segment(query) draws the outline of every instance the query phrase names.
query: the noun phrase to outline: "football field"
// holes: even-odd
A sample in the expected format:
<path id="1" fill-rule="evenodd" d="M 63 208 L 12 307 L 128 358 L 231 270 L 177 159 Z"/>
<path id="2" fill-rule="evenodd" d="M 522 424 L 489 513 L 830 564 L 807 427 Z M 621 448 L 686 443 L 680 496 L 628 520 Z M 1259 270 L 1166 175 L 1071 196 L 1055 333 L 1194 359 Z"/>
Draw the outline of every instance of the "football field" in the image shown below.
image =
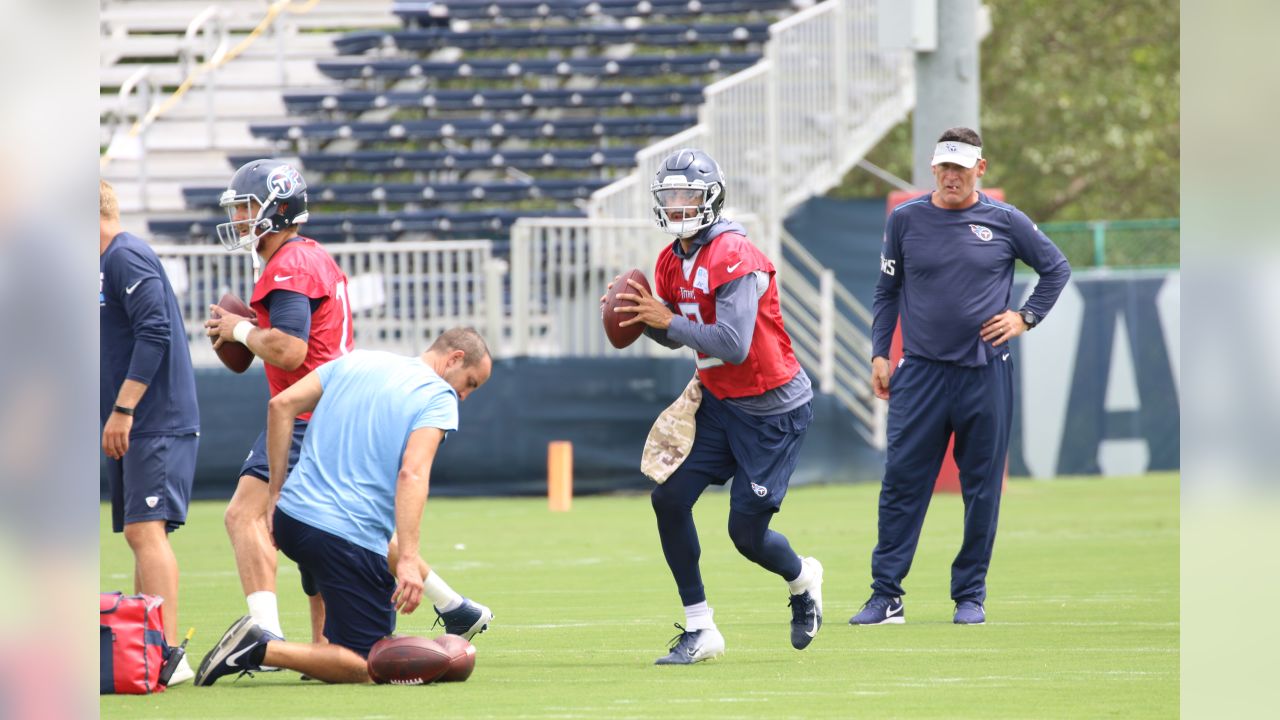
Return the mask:
<path id="1" fill-rule="evenodd" d="M 497 616 L 489 632 L 476 637 L 477 664 L 469 682 L 418 687 L 322 685 L 287 671 L 219 681 L 209 689 L 185 684 L 155 696 L 106 696 L 100 701 L 103 718 L 662 718 L 783 718 L 852 717 L 937 718 L 1176 717 L 1179 705 L 1179 527 L 1177 475 L 1009 482 L 988 587 L 987 626 L 953 626 L 948 571 L 961 537 L 962 504 L 954 494 L 934 498 L 904 598 L 907 625 L 854 628 L 846 622 L 869 596 L 869 556 L 875 540 L 877 484 L 793 488 L 774 524 L 802 555 L 814 555 L 825 565 L 825 626 L 807 651 L 792 650 L 785 583 L 739 556 L 726 535 L 727 494 L 709 491 L 696 508 L 708 598 L 728 647 L 723 659 L 693 666 L 653 666 L 684 619 L 672 579 L 663 560 L 647 495 L 577 497 L 570 513 L 548 513 L 545 498 L 433 499 L 427 505 L 422 535 L 424 556 L 458 592 L 490 606 Z M 180 626 L 197 628 L 188 650 L 193 668 L 245 608 L 218 501 L 194 503 L 186 527 L 172 535 L 182 572 Z M 101 590 L 132 590 L 132 559 L 122 536 L 110 534 L 109 508 L 102 507 Z M 282 556 L 279 578 L 282 621 L 291 640 L 308 639 L 307 607 L 294 565 Z M 433 635 L 434 614 L 427 606 L 400 619 L 399 634 Z"/>

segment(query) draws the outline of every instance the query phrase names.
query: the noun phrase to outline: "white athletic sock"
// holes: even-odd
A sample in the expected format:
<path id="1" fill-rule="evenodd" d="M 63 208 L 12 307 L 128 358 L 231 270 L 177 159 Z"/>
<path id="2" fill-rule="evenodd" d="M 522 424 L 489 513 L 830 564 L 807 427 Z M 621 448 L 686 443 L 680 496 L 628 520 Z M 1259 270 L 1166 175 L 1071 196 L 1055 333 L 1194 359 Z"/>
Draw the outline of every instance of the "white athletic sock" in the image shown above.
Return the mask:
<path id="1" fill-rule="evenodd" d="M 280 624 L 276 594 L 269 591 L 255 591 L 246 597 L 251 617 L 263 628 L 279 637 L 285 637 Z"/>
<path id="2" fill-rule="evenodd" d="M 802 566 L 800 574 L 794 579 L 787 583 L 789 588 L 790 594 L 795 595 L 801 594 L 806 591 L 815 579 L 816 572 L 812 563 L 805 563 L 802 558 Z"/>
<path id="3" fill-rule="evenodd" d="M 435 572 L 431 570 L 424 582 L 424 591 L 434 607 L 441 613 L 451 611 L 462 605 L 463 598 L 456 592 Z"/>
<path id="4" fill-rule="evenodd" d="M 685 627 L 689 632 L 705 629 L 714 629 L 716 626 L 713 620 L 714 610 L 704 601 L 693 605 L 684 606 L 686 621 Z"/>

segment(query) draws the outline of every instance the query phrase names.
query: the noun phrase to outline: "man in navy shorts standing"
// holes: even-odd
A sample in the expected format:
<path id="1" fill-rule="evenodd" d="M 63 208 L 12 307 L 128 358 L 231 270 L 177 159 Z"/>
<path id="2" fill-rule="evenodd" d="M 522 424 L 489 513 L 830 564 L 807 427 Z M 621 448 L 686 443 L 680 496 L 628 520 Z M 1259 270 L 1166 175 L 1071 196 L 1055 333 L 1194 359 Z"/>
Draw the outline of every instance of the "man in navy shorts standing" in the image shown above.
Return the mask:
<path id="1" fill-rule="evenodd" d="M 965 510 L 963 542 L 952 566 L 951 596 L 955 604 L 954 624 L 971 625 L 985 623 L 986 577 L 992 554 L 1012 420 L 1013 376 L 1008 342 L 1039 324 L 1052 308 L 1070 276 L 1070 266 L 1061 252 L 1025 214 L 978 191 L 975 184 L 987 169 L 978 132 L 961 126 L 942 133 L 932 159 L 936 191 L 898 206 L 888 217 L 880 263 L 882 272 L 874 295 L 872 382 L 875 395 L 889 401 L 887 461 L 879 501 L 878 542 L 872 556 L 873 595 L 850 623 L 856 625 L 904 624 L 903 581 L 910 568 L 934 485 L 952 433 Z M 1041 276 L 1027 303 L 1017 311 L 1009 308 L 1015 260 L 1021 259 Z M 900 315 L 905 355 L 894 372 L 889 363 L 890 343 Z"/>
<path id="2" fill-rule="evenodd" d="M 374 643 L 395 631 L 395 612 L 413 613 L 425 595 L 446 620 L 462 626 L 456 633 L 469 638 L 485 629 L 492 613 L 452 590 L 419 555 L 419 528 L 428 492 L 431 467 L 440 444 L 458 425 L 458 403 L 488 380 L 493 365 L 483 339 L 471 328 L 455 328 L 442 334 L 423 355 L 412 357 L 377 351 L 356 350 L 315 370 L 275 396 L 268 405 L 267 450 L 270 479 L 270 530 L 275 544 L 309 576 L 325 603 L 324 643 L 285 642 L 249 615 L 235 622 L 203 661 L 194 679 L 197 686 L 211 685 L 222 676 L 269 666 L 292 669 L 330 683 L 368 683 L 366 658 Z M 312 413 L 295 467 L 287 471 L 294 418 L 303 411 Z M 387 551 L 394 532 L 399 548 Z"/>
<path id="3" fill-rule="evenodd" d="M 782 321 L 774 264 L 746 238 L 743 227 L 720 217 L 727 186 L 717 162 L 701 150 L 681 149 L 665 158 L 652 183 L 655 218 L 660 229 L 676 238 L 658 256 L 653 296 L 632 280 L 632 292 L 617 295 L 638 304 L 619 309 L 637 316 L 621 324 L 645 323 L 647 337 L 670 348 L 689 347 L 696 351 L 696 372 L 701 395 L 692 447 L 677 469 L 655 488 L 651 497 L 662 548 L 684 606 L 686 623 L 667 654 L 657 664 L 692 664 L 722 655 L 726 646 L 707 600 L 699 569 L 700 546 L 691 508 L 709 484 L 723 485 L 732 478 L 728 532 L 740 554 L 787 582 L 791 608 L 790 639 L 796 650 L 809 646 L 822 621 L 822 566 L 815 558 L 798 556 L 784 535 L 768 527 L 779 510 L 798 460 L 800 446 L 813 416 L 811 383 L 795 357 Z"/>
<path id="4" fill-rule="evenodd" d="M 100 179 L 100 413 L 103 451 L 108 457 L 105 468 L 111 495 L 113 531 L 123 533 L 135 557 L 135 591 L 163 597 L 162 614 L 166 642 L 178 645 L 178 609 L 179 567 L 167 534 L 185 523 L 195 470 L 199 425 L 194 374 L 181 310 L 164 269 L 154 251 L 142 238 L 121 230 L 117 198 L 110 184 Z M 192 673 L 185 657 L 170 679 L 170 685 L 191 679 Z"/>

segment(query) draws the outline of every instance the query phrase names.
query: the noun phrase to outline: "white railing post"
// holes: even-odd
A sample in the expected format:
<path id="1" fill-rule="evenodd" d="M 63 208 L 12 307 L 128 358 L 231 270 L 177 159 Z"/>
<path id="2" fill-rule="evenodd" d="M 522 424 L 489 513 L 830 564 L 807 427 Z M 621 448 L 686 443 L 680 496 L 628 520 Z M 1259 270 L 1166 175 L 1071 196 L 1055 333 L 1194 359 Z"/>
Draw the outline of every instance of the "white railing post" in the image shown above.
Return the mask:
<path id="1" fill-rule="evenodd" d="M 781 176 L 780 165 L 780 116 L 781 109 L 779 100 L 780 64 L 768 58 L 769 67 L 766 77 L 766 101 L 767 183 L 765 187 L 771 189 L 766 194 L 764 225 L 770 243 L 779 236 L 781 199 L 786 187 Z M 776 48 L 771 45 L 770 49 L 776 55 Z"/>
<path id="2" fill-rule="evenodd" d="M 503 299 L 503 290 L 504 278 L 508 275 L 510 264 L 500 259 L 490 259 L 485 265 L 485 312 L 486 338 L 495 357 L 506 356 L 508 344 L 504 334 L 502 320 L 504 316 Z"/>
<path id="3" fill-rule="evenodd" d="M 823 393 L 829 394 L 835 391 L 835 322 L 836 312 L 834 294 L 835 281 L 834 272 L 829 269 L 823 269 L 819 277 L 820 305 L 819 309 L 820 341 L 820 388 Z"/>
<path id="4" fill-rule="evenodd" d="M 205 73 L 203 84 L 206 97 L 205 121 L 209 147 L 216 147 L 216 67 L 229 48 L 230 43 L 228 26 L 222 17 L 221 7 L 211 5 L 192 19 L 187 28 L 180 53 L 184 75 L 189 76 L 202 65 L 196 62 L 197 53 L 201 55 Z M 202 50 L 196 46 L 202 42 Z"/>
<path id="5" fill-rule="evenodd" d="M 829 28 L 833 35 L 831 66 L 833 72 L 834 98 L 833 129 L 831 135 L 830 157 L 837 161 L 844 153 L 843 145 L 848 134 L 848 127 L 854 114 L 854 108 L 850 107 L 849 80 L 849 50 L 851 46 L 849 35 L 848 8 L 848 0 L 837 0 L 833 13 L 834 18 Z"/>
<path id="6" fill-rule="evenodd" d="M 145 211 L 150 209 L 148 186 L 148 136 L 151 119 L 150 113 L 158 91 L 155 80 L 151 76 L 151 65 L 143 65 L 128 77 L 120 87 L 117 98 L 116 123 L 108 151 L 109 155 L 117 157 L 136 157 L 138 164 L 137 184 L 141 209 Z M 137 137 L 131 139 L 129 134 L 134 123 L 140 128 Z M 131 99 L 136 98 L 140 106 L 131 112 Z"/>
<path id="7" fill-rule="evenodd" d="M 528 347 L 530 314 L 531 270 L 529 261 L 533 232 L 522 220 L 518 220 L 513 226 L 511 232 L 510 258 L 511 312 L 512 351 L 515 356 L 527 355 Z"/>

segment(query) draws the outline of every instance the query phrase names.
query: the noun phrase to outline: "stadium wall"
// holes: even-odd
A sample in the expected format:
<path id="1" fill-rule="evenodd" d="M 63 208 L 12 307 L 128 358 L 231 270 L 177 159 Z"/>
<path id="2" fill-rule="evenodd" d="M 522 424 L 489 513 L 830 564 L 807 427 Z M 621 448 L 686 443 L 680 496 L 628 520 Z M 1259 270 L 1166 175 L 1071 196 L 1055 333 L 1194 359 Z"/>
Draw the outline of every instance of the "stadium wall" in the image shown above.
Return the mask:
<path id="1" fill-rule="evenodd" d="M 1015 382 L 1018 389 L 1010 457 L 1010 473 L 1044 478 L 1080 474 L 1120 475 L 1179 468 L 1179 320 L 1180 274 L 1175 271 L 1088 271 L 1075 274 L 1047 323 L 1015 341 Z M 497 360 L 491 381 L 462 406 L 461 431 L 452 435 L 441 450 L 432 476 L 433 493 L 449 495 L 534 494 L 545 492 L 547 442 L 557 439 L 573 441 L 576 491 L 646 490 L 650 483 L 638 473 L 639 454 L 653 418 L 680 392 L 690 376 L 691 362 L 681 353 L 670 359 L 630 358 L 520 358 Z M 197 497 L 230 497 L 241 463 L 265 421 L 267 387 L 258 367 L 239 377 L 217 367 L 196 370 L 202 425 L 195 493 Z M 815 421 L 806 440 L 796 481 L 878 481 L 883 458 L 860 438 L 847 411 L 827 395 L 815 401 Z M 1035 277 L 1018 277 L 1013 292 L 1018 307 L 1029 293 Z"/>
<path id="2" fill-rule="evenodd" d="M 1010 474 L 1049 478 L 1061 475 L 1127 475 L 1149 471 L 1176 470 L 1180 468 L 1180 273 L 1175 270 L 1102 270 L 1076 271 L 1045 324 L 1015 340 L 1015 416 L 1010 453 Z M 1016 278 L 1012 307 L 1020 307 L 1034 286 L 1035 275 Z"/>

